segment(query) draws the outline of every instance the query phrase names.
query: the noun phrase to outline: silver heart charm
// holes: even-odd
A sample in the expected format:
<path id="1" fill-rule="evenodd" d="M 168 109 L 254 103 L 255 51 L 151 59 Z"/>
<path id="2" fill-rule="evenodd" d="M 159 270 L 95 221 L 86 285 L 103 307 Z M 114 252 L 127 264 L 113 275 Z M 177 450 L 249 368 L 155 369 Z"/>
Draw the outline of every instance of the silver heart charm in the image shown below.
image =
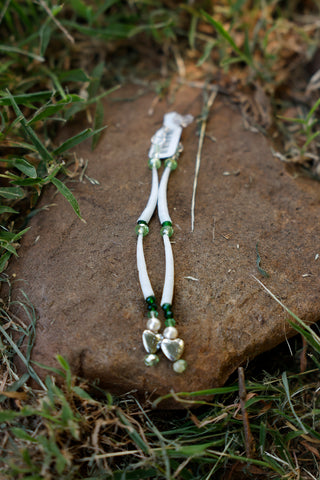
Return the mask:
<path id="1" fill-rule="evenodd" d="M 160 344 L 162 340 L 162 335 L 158 333 L 155 333 L 150 330 L 145 330 L 142 335 L 142 339 L 145 350 L 149 353 L 154 353 L 160 348 Z"/>
<path id="2" fill-rule="evenodd" d="M 179 359 L 182 355 L 184 348 L 184 342 L 182 339 L 178 338 L 174 339 L 169 339 L 165 338 L 162 340 L 161 347 L 162 351 L 167 358 L 171 361 L 175 361 Z"/>

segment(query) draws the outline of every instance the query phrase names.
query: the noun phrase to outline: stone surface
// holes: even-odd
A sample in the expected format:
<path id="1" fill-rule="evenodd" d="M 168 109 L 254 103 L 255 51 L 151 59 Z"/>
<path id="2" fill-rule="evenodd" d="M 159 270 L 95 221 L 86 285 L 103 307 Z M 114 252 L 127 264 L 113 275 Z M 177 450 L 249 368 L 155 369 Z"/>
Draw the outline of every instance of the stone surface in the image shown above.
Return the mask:
<path id="1" fill-rule="evenodd" d="M 148 199 L 151 175 L 146 162 L 150 138 L 161 125 L 164 113 L 174 110 L 199 116 L 202 106 L 202 94 L 200 90 L 181 87 L 170 104 L 166 99 L 157 104 L 153 116 L 147 115 L 155 96 L 150 92 L 137 97 L 137 87 L 126 87 L 112 95 L 127 101 L 106 101 L 105 120 L 108 127 L 97 149 L 92 154 L 90 144 L 79 146 L 77 155 L 89 161 L 87 175 L 100 181 L 100 185 L 93 185 L 88 181 L 70 184 L 79 202 L 86 224 L 78 220 L 63 197 L 50 188 L 43 195 L 41 206 L 54 203 L 49 212 L 41 212 L 33 218 L 19 253 L 20 258 L 11 264 L 9 272 L 26 281 L 22 285 L 38 311 L 37 337 L 32 359 L 44 364 L 56 365 L 55 355 L 59 353 L 69 360 L 74 372 L 91 380 L 100 379 L 100 384 L 117 393 L 135 389 L 141 392 L 167 393 L 172 388 L 176 391 L 189 391 L 221 385 L 240 364 L 277 345 L 289 334 L 286 314 L 251 276 L 256 275 L 291 309 L 309 323 L 320 319 L 320 260 L 315 257 L 320 251 L 320 184 L 305 178 L 294 178 L 286 172 L 283 164 L 273 158 L 268 143 L 262 135 L 245 130 L 240 113 L 224 99 L 216 99 L 206 131 L 217 139 L 214 143 L 208 136 L 204 144 L 196 199 L 195 230 L 191 233 L 190 207 L 198 138 L 195 122 L 183 132 L 184 153 L 170 179 L 168 199 L 176 234 L 172 237 L 175 262 L 175 287 L 174 310 L 179 335 L 185 342 L 184 358 L 190 366 L 182 376 L 173 372 L 171 363 L 160 353 L 161 360 L 155 368 L 145 367 L 141 336 L 146 324 L 146 310 L 138 282 L 135 253 L 136 245 L 135 224 Z M 164 254 L 157 216 L 151 221 L 150 233 L 145 239 L 145 253 L 150 276 L 158 300 L 161 295 L 164 272 Z M 262 266 L 270 275 L 265 279 L 259 274 L 256 264 L 256 246 L 258 242 Z"/>

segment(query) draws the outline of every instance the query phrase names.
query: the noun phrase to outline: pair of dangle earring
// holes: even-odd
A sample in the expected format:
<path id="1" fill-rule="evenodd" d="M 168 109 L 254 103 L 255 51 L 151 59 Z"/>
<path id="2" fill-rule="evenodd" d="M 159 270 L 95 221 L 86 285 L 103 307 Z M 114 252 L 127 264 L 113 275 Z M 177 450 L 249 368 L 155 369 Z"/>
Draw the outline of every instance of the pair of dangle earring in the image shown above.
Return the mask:
<path id="1" fill-rule="evenodd" d="M 145 364 L 149 367 L 154 366 L 160 361 L 156 351 L 161 349 L 163 353 L 173 364 L 173 370 L 177 373 L 183 373 L 188 365 L 185 360 L 181 359 L 184 349 L 184 341 L 178 337 L 178 333 L 173 315 L 172 306 L 174 287 L 174 261 L 170 238 L 173 234 L 172 222 L 169 214 L 167 200 L 167 187 L 170 173 L 177 168 L 177 161 L 182 150 L 182 146 L 179 142 L 183 127 L 187 126 L 194 118 L 190 115 L 182 116 L 175 112 L 164 115 L 164 124 L 151 139 L 152 145 L 149 152 L 149 167 L 152 171 L 152 182 L 150 195 L 146 206 L 139 218 L 135 229 L 137 236 L 137 265 L 142 292 L 145 300 L 148 312 L 147 328 L 143 331 L 142 338 L 143 345 L 147 353 L 145 357 Z M 143 239 L 149 232 L 148 224 L 157 206 L 165 252 L 165 277 L 162 295 L 160 304 L 165 316 L 165 328 L 162 335 L 160 332 L 161 326 L 158 314 L 155 296 L 148 274 L 143 249 Z M 164 160 L 164 171 L 159 185 L 158 170 L 161 165 L 161 160 Z"/>

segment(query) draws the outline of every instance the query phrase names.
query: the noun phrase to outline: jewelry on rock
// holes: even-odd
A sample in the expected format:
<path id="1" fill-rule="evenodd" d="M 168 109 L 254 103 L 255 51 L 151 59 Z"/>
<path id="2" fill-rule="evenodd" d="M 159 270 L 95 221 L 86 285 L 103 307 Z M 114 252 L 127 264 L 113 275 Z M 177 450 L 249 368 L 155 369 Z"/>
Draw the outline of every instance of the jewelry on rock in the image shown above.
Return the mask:
<path id="1" fill-rule="evenodd" d="M 157 352 L 160 348 L 163 353 L 173 364 L 173 370 L 177 373 L 183 373 L 187 366 L 187 362 L 181 358 L 184 350 L 184 341 L 178 337 L 178 332 L 175 326 L 176 322 L 173 316 L 172 306 L 174 287 L 174 261 L 170 238 L 174 233 L 167 203 L 167 186 L 171 171 L 176 169 L 179 156 L 183 149 L 180 140 L 182 129 L 193 121 L 192 115 L 182 116 L 175 112 L 165 114 L 163 125 L 151 139 L 151 147 L 149 151 L 149 167 L 152 171 L 152 181 L 150 195 L 146 206 L 139 218 L 135 230 L 137 237 L 137 265 L 141 289 L 147 305 L 148 313 L 147 328 L 143 332 L 142 337 L 143 345 L 146 351 L 145 366 L 154 366 L 160 361 Z M 160 232 L 163 238 L 165 253 L 165 277 L 162 295 L 160 304 L 165 315 L 165 327 L 163 334 L 159 333 L 161 325 L 158 315 L 156 299 L 148 274 L 143 249 L 143 237 L 149 233 L 148 225 L 158 205 L 158 215 L 161 225 Z M 165 167 L 159 185 L 158 170 L 161 166 L 161 160 L 164 160 Z"/>

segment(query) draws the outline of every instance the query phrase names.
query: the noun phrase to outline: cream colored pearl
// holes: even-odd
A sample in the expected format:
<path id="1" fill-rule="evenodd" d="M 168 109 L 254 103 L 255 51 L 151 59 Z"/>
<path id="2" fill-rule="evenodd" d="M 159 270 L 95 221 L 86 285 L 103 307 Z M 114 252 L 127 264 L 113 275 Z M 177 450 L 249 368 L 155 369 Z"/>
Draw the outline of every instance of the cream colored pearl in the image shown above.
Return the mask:
<path id="1" fill-rule="evenodd" d="M 151 317 L 153 318 L 148 319 L 147 324 L 147 328 L 152 331 L 155 332 L 159 331 L 159 330 L 161 326 L 161 322 L 155 317 Z"/>
<path id="2" fill-rule="evenodd" d="M 176 361 L 173 364 L 173 370 L 177 373 L 182 373 L 186 370 L 187 366 L 187 362 L 185 360 L 181 359 Z"/>
<path id="3" fill-rule="evenodd" d="M 170 326 L 165 329 L 163 333 L 164 337 L 168 339 L 176 339 L 178 335 L 178 332 L 176 328 L 172 326 Z"/>

